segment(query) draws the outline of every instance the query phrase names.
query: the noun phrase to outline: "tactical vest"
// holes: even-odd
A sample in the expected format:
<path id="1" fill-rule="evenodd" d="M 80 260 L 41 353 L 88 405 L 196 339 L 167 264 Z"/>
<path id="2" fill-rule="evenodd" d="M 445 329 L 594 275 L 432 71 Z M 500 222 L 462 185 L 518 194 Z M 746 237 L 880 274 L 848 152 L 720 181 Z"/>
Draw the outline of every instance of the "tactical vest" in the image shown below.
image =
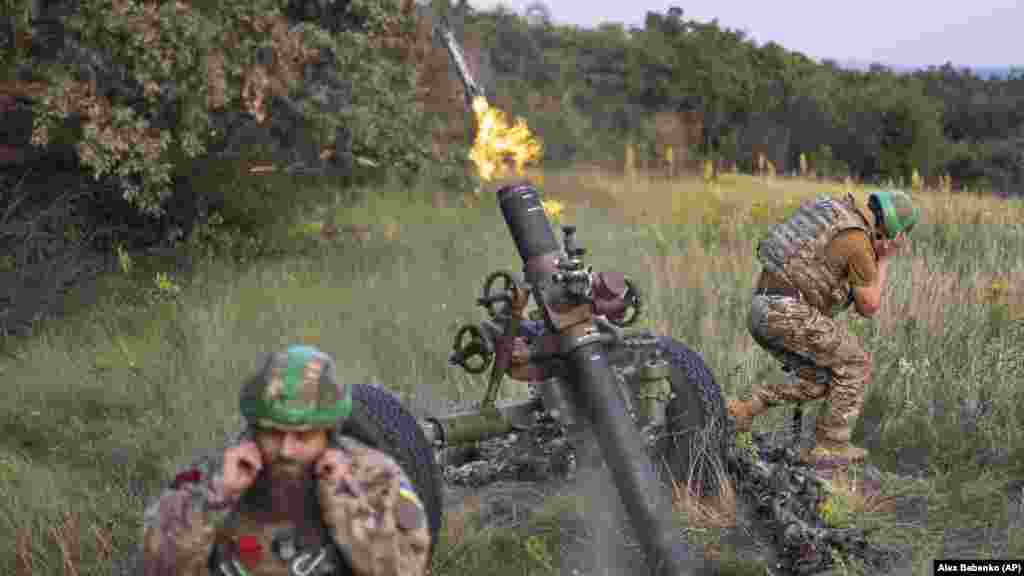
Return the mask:
<path id="1" fill-rule="evenodd" d="M 342 574 L 345 564 L 318 515 L 305 526 L 297 526 L 286 519 L 270 516 L 256 506 L 248 505 L 244 499 L 241 507 L 230 516 L 224 526 L 218 531 L 210 564 L 211 574 L 218 576 L 325 576 Z"/>
<path id="2" fill-rule="evenodd" d="M 848 308 L 852 302 L 852 291 L 845 271 L 830 266 L 826 258 L 826 247 L 840 232 L 852 229 L 862 230 L 870 236 L 872 232 L 870 223 L 856 207 L 853 197 L 849 196 L 845 201 L 823 196 L 802 204 L 795 214 L 788 219 L 771 227 L 766 237 L 758 243 L 757 256 L 765 270 L 787 281 L 801 293 L 805 302 L 827 316 L 831 317 Z"/>

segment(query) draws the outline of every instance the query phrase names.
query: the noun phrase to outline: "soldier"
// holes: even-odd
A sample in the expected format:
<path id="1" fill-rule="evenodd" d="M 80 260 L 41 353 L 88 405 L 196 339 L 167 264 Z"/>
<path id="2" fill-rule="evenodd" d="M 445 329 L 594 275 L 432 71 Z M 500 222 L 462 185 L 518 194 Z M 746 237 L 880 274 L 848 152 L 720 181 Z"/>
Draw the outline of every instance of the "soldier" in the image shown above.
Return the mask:
<path id="1" fill-rule="evenodd" d="M 247 424 L 218 456 L 201 460 L 177 477 L 172 485 L 144 513 L 142 564 L 146 576 L 222 575 L 226 576 L 265 575 L 298 576 L 355 574 L 359 576 L 420 576 L 426 573 L 431 542 L 424 507 L 403 470 L 392 458 L 336 431 L 352 410 L 351 387 L 336 381 L 334 359 L 314 347 L 296 346 L 268 357 L 261 371 L 244 383 L 239 404 Z"/>
<path id="2" fill-rule="evenodd" d="M 867 213 L 860 208 L 851 194 L 845 199 L 821 198 L 803 205 L 792 217 L 772 227 L 756 249 L 763 267 L 750 307 L 748 328 L 755 341 L 782 363 L 791 376 L 786 383 L 755 385 L 750 400 L 730 400 L 727 407 L 739 431 L 749 431 L 756 416 L 777 405 L 826 398 L 826 405 L 816 421 L 816 446 L 801 453 L 803 461 L 813 464 L 830 457 L 846 461 L 864 460 L 867 451 L 850 443 L 853 425 L 862 408 L 872 369 L 870 356 L 851 333 L 834 318 L 852 305 L 863 317 L 870 317 L 878 312 L 891 258 L 902 247 L 905 237 L 919 220 L 919 211 L 906 194 L 898 191 L 880 191 L 869 196 Z"/>

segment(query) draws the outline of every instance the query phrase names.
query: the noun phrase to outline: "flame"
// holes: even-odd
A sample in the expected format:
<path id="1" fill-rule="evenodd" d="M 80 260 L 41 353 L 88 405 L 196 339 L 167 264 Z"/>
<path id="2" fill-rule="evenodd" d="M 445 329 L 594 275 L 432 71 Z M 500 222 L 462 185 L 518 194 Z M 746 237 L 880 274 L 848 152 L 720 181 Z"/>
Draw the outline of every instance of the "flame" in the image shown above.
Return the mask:
<path id="1" fill-rule="evenodd" d="M 491 106 L 483 96 L 477 96 L 472 103 L 477 122 L 477 132 L 469 157 L 474 163 L 481 178 L 486 182 L 504 175 L 509 160 L 515 165 L 517 174 L 522 175 L 525 164 L 538 161 L 542 152 L 542 144 L 530 131 L 524 120 L 518 118 L 514 125 L 510 125 L 504 112 Z"/>
<path id="2" fill-rule="evenodd" d="M 564 204 L 557 200 L 542 200 L 542 205 L 545 212 L 549 218 L 557 219 L 560 218 L 564 208 Z"/>

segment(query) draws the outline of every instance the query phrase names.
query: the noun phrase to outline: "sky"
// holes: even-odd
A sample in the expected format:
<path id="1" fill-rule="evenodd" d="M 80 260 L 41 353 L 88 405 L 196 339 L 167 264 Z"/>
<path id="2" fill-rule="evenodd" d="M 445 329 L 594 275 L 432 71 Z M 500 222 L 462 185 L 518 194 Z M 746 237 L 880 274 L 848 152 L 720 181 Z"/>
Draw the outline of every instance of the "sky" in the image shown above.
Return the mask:
<path id="1" fill-rule="evenodd" d="M 815 59 L 831 58 L 841 63 L 848 61 L 880 62 L 892 66 L 917 66 L 940 65 L 950 60 L 955 66 L 1024 66 L 1024 0 L 861 0 L 854 2 L 840 2 L 836 0 L 680 0 L 665 2 L 650 0 L 545 0 L 555 24 L 593 27 L 602 22 L 619 22 L 629 26 L 641 26 L 648 10 L 664 14 L 673 4 L 683 9 L 685 18 L 705 22 L 717 17 L 721 27 L 743 30 L 761 45 L 771 41 Z M 508 8 L 520 13 L 532 0 L 500 0 Z M 477 9 L 492 9 L 499 0 L 468 0 Z"/>

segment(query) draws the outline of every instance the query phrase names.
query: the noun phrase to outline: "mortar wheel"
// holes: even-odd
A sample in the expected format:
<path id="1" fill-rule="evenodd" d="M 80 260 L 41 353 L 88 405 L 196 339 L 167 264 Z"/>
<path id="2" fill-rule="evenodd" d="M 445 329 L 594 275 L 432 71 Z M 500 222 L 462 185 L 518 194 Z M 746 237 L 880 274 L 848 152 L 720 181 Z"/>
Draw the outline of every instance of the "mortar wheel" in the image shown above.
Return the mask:
<path id="1" fill-rule="evenodd" d="M 726 410 L 721 391 L 711 372 L 700 355 L 679 341 L 668 337 L 659 337 L 657 347 L 670 366 L 670 382 L 674 397 L 666 406 L 666 422 L 663 430 L 659 430 L 652 446 L 652 455 L 666 481 L 672 480 L 682 487 L 687 482 L 695 493 L 703 495 L 714 494 L 720 475 L 725 473 L 727 443 Z"/>
<path id="2" fill-rule="evenodd" d="M 417 419 L 409 412 L 396 396 L 385 390 L 368 385 L 354 384 L 352 388 L 352 413 L 338 431 L 392 456 L 405 471 L 424 505 L 431 535 L 431 548 L 427 557 L 432 558 L 442 521 L 443 497 L 440 469 L 435 460 L 433 447 L 424 434 Z"/>

